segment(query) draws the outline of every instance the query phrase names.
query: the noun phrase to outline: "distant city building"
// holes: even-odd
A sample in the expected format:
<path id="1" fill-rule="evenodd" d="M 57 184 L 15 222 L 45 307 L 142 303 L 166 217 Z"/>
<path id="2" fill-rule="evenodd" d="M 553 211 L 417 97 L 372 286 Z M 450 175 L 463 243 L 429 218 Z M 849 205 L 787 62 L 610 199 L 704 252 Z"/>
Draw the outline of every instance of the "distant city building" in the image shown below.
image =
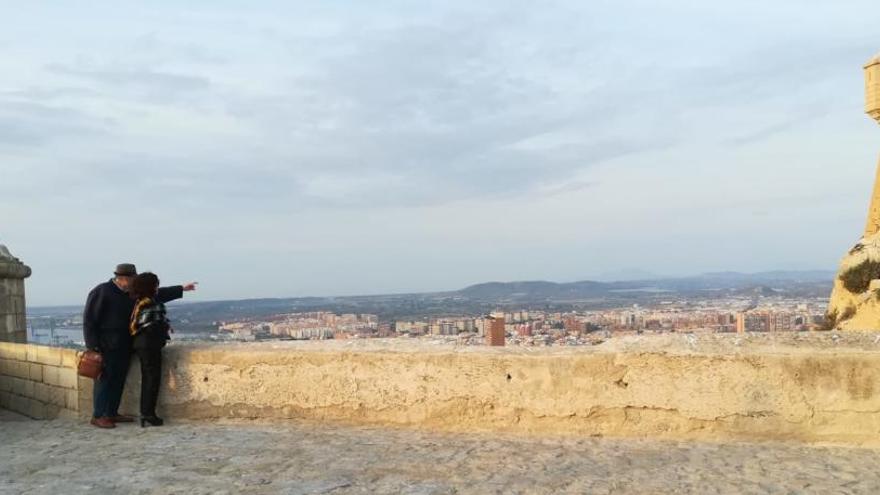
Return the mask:
<path id="1" fill-rule="evenodd" d="M 492 314 L 486 319 L 485 328 L 485 341 L 487 346 L 505 346 L 505 319 L 503 315 Z"/>

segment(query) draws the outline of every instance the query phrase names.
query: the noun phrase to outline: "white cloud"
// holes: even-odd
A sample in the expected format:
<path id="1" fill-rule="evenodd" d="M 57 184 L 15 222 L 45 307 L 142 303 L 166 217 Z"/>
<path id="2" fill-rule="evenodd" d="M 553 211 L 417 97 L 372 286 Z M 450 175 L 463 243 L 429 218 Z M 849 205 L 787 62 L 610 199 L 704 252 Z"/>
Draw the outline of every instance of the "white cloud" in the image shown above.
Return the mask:
<path id="1" fill-rule="evenodd" d="M 749 206 L 719 206 L 718 195 L 733 195 L 766 211 L 796 201 L 854 212 L 846 222 L 858 223 L 862 200 L 854 196 L 845 207 L 825 194 L 831 166 L 836 188 L 872 177 L 871 128 L 861 113 L 860 64 L 876 50 L 871 2 L 852 2 L 849 9 L 820 2 L 662 3 L 634 0 L 623 2 L 524 2 L 348 4 L 208 5 L 115 4 L 111 7 L 19 5 L 0 25 L 0 238 L 35 267 L 32 302 L 75 301 L 99 263 L 132 253 L 148 259 L 175 259 L 204 274 L 231 262 L 243 265 L 216 279 L 215 296 L 374 292 L 403 288 L 451 287 L 484 279 L 566 277 L 566 273 L 597 273 L 644 258 L 651 272 L 686 272 L 686 262 L 710 269 L 771 267 L 772 257 L 733 249 L 721 260 L 706 252 L 666 260 L 631 242 L 633 229 L 647 229 L 674 250 L 686 251 L 696 239 L 754 241 L 756 250 L 787 222 L 798 227 L 810 268 L 832 262 L 848 239 L 809 241 L 809 232 L 848 232 L 848 225 L 815 210 L 805 219 L 794 208 L 759 217 Z M 301 278 L 275 277 L 273 258 L 296 252 L 283 266 Z M 137 233 L 130 220 L 146 213 L 156 219 Z M 503 225 L 503 247 L 485 226 Z M 82 247 L 74 253 L 51 248 L 60 241 Z M 61 272 L 67 280 L 59 283 L 45 274 Z M 727 226 L 706 226 L 721 217 Z"/>

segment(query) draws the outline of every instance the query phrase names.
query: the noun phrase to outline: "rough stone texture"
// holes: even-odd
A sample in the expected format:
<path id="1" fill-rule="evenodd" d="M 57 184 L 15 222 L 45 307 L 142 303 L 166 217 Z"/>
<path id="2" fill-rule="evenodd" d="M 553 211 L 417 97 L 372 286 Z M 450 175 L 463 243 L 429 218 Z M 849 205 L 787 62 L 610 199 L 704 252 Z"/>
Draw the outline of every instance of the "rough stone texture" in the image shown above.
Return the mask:
<path id="1" fill-rule="evenodd" d="M 11 255 L 5 246 L 0 245 L 0 341 L 26 343 L 26 320 L 24 279 L 31 275 L 31 269 L 25 265 L 19 260 Z"/>
<path id="2" fill-rule="evenodd" d="M 77 350 L 56 348 L 45 346 L 0 342 L 0 408 L 9 409 L 36 419 L 50 419 L 58 417 L 78 417 L 80 385 L 76 372 Z"/>
<path id="3" fill-rule="evenodd" d="M 358 341 L 292 342 L 231 345 L 173 345 L 167 348 L 159 414 L 172 418 L 203 419 L 229 418 L 310 419 L 345 423 L 402 426 L 461 432 L 491 431 L 550 436 L 565 435 L 704 440 L 792 441 L 880 447 L 880 333 L 796 333 L 780 334 L 677 335 L 615 338 L 595 347 L 559 348 L 510 348 L 462 347 L 401 339 Z M 36 417 L 70 416 L 77 410 L 82 418 L 91 414 L 92 381 L 75 375 L 75 351 L 0 342 L 0 406 Z M 136 359 L 129 378 L 122 410 L 133 415 L 138 412 L 139 373 Z"/>
<path id="4" fill-rule="evenodd" d="M 450 431 L 493 431 L 544 435 L 619 436 L 707 440 L 794 440 L 803 442 L 880 446 L 880 334 L 844 334 L 806 334 L 681 336 L 613 339 L 594 348 L 511 348 L 459 347 L 403 341 L 294 342 L 234 345 L 171 346 L 167 350 L 159 414 L 180 418 L 301 418 L 363 424 L 409 426 Z M 138 373 L 135 360 L 123 409 L 130 413 L 137 413 Z M 80 389 L 80 410 L 87 414 L 91 386 Z"/>
<path id="5" fill-rule="evenodd" d="M 872 278 L 878 279 L 862 290 L 852 291 L 847 289 L 841 277 L 864 262 L 880 263 L 880 164 L 878 166 L 867 217 L 865 230 L 862 238 L 847 254 L 842 261 L 830 300 L 828 310 L 829 321 L 834 328 L 842 330 L 880 330 L 880 270 L 873 270 Z M 865 111 L 872 118 L 880 122 L 880 64 L 876 55 L 865 66 Z"/>
<path id="6" fill-rule="evenodd" d="M 865 112 L 874 119 L 880 122 L 880 55 L 875 55 L 864 65 L 865 77 Z"/>
<path id="7" fill-rule="evenodd" d="M 746 494 L 880 494 L 880 476 L 877 472 L 880 451 L 865 449 L 810 447 L 791 443 L 727 444 L 624 439 L 572 438 L 531 438 L 499 434 L 457 434 L 329 425 L 306 421 L 264 423 L 239 421 L 205 422 L 171 421 L 165 427 L 143 429 L 129 424 L 110 431 L 99 431 L 81 422 L 63 421 L 37 422 L 0 414 L 0 493 L 26 493 L 31 495 L 136 493 L 141 494 L 427 494 Z"/>
<path id="8" fill-rule="evenodd" d="M 842 260 L 834 285 L 828 308 L 828 316 L 833 326 L 838 330 L 857 331 L 873 331 L 880 330 L 880 284 L 872 282 L 863 292 L 852 292 L 845 287 L 842 277 L 849 271 L 858 269 L 863 263 L 880 262 L 880 233 L 863 238 L 852 248 Z M 874 200 L 880 209 L 880 195 Z"/>

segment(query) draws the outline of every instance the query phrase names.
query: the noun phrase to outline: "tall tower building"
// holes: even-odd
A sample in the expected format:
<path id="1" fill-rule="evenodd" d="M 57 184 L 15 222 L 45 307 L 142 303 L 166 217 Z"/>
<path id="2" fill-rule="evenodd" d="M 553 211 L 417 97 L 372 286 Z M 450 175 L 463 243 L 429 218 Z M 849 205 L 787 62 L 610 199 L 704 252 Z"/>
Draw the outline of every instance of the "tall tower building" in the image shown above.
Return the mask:
<path id="1" fill-rule="evenodd" d="M 736 315 L 736 332 L 741 334 L 746 332 L 746 315 L 742 312 L 738 312 Z"/>
<path id="2" fill-rule="evenodd" d="M 864 66 L 865 76 L 865 112 L 872 118 L 880 123 L 880 55 L 876 55 Z M 869 236 L 880 232 L 880 165 L 878 165 L 878 170 L 871 199 L 864 236 Z"/>
<path id="3" fill-rule="evenodd" d="M 877 268 L 880 257 L 880 164 L 874 184 L 863 237 L 847 253 L 841 261 L 828 306 L 823 327 L 841 330 L 863 331 L 880 329 L 880 299 L 874 297 L 880 287 L 880 272 Z M 865 96 L 865 111 L 871 118 L 880 123 L 880 54 L 869 60 L 864 66 Z"/>
<path id="4" fill-rule="evenodd" d="M 485 323 L 485 331 L 486 345 L 491 346 L 505 346 L 505 317 L 501 314 L 492 314 L 487 319 Z"/>

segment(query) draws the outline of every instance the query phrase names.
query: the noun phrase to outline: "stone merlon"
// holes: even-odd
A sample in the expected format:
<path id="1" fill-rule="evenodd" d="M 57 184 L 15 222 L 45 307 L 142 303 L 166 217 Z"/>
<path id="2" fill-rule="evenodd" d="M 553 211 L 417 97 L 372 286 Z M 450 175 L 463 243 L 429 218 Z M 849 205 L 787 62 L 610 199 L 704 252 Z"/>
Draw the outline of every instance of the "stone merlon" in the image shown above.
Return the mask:
<path id="1" fill-rule="evenodd" d="M 28 278 L 32 273 L 31 268 L 24 264 L 17 258 L 13 257 L 6 246 L 0 244 L 0 278 L 10 278 L 21 279 Z"/>
<path id="2" fill-rule="evenodd" d="M 13 256 L 5 246 L 0 245 L 0 341 L 21 342 L 26 342 L 26 309 L 24 279 L 31 275 L 31 269 L 17 258 Z"/>

